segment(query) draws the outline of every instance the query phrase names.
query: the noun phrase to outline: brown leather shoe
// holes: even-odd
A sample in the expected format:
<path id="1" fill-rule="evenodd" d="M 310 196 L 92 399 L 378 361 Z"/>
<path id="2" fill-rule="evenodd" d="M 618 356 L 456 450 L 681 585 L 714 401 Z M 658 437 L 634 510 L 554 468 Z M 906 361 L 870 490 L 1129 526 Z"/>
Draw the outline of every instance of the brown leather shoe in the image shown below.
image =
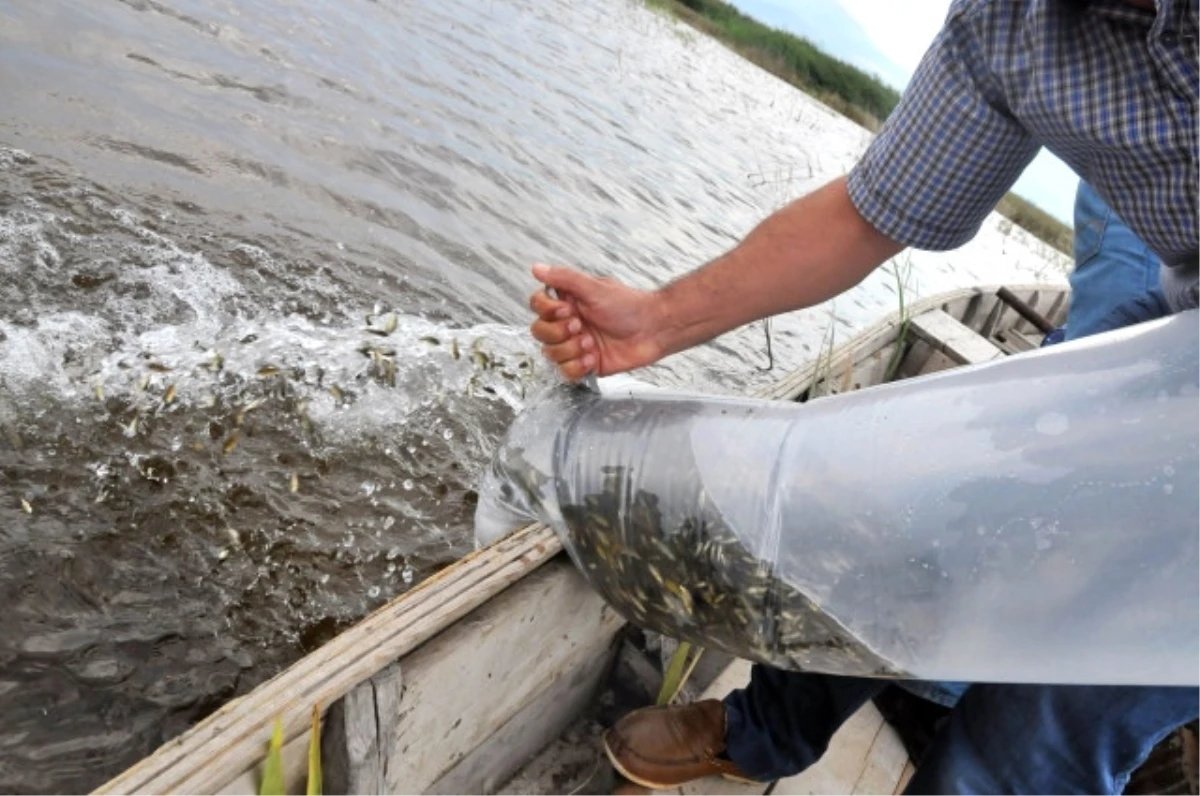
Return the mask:
<path id="1" fill-rule="evenodd" d="M 717 775 L 746 782 L 753 782 L 732 761 L 718 756 L 725 750 L 725 708 L 720 700 L 705 700 L 684 706 L 650 707 L 634 711 L 619 720 L 604 736 L 605 751 L 614 768 L 627 779 L 644 787 L 658 790 L 672 788 L 692 780 Z"/>

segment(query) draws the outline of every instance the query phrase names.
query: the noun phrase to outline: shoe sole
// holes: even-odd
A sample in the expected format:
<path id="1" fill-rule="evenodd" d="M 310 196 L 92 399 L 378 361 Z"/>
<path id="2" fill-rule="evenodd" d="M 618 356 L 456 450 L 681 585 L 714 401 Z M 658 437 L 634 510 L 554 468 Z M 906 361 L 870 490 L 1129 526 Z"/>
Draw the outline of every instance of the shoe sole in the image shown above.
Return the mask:
<path id="1" fill-rule="evenodd" d="M 619 762 L 610 747 L 606 736 L 603 740 L 603 747 L 606 755 L 610 763 L 621 776 L 639 786 L 652 790 L 665 790 L 679 786 L 661 783 L 656 783 L 633 775 Z"/>
<path id="2" fill-rule="evenodd" d="M 610 763 L 621 776 L 639 786 L 653 790 L 669 790 L 696 780 L 686 780 L 674 784 L 656 783 L 631 774 L 619 761 L 609 746 L 608 739 L 603 737 L 603 746 L 605 753 Z M 721 772 L 720 777 L 731 782 L 748 785 L 762 785 L 766 784 L 758 781 Z"/>
<path id="3" fill-rule="evenodd" d="M 725 779 L 732 782 L 747 785 L 766 786 L 766 783 L 748 778 L 740 777 L 731 774 L 723 773 L 720 776 Z"/>

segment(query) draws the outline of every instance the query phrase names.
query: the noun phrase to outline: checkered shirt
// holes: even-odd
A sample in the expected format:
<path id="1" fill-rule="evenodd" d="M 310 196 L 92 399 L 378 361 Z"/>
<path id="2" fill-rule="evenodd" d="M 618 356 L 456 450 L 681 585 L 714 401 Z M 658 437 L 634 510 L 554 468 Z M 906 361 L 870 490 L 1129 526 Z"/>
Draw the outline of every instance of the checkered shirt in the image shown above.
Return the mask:
<path id="1" fill-rule="evenodd" d="M 923 59 L 901 101 L 849 177 L 850 196 L 862 215 L 884 234 L 908 246 L 936 250 L 956 248 L 971 238 L 1043 145 L 1085 178 L 1170 267 L 1163 277 L 1190 280 L 1190 306 L 1196 306 L 1195 275 L 1198 261 L 1197 192 L 1197 0 L 1158 0 L 1157 11 L 1141 10 L 1119 0 L 954 0 L 944 26 Z"/>

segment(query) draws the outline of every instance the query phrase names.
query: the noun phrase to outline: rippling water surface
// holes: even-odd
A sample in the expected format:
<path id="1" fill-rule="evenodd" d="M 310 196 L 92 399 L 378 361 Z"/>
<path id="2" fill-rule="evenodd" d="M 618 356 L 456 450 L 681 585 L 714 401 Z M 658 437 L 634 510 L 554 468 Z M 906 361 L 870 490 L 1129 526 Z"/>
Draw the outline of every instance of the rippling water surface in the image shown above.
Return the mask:
<path id="1" fill-rule="evenodd" d="M 470 548 L 475 475 L 516 410 L 552 378 L 524 331 L 531 261 L 564 261 L 650 287 L 727 249 L 767 212 L 846 170 L 869 141 L 865 132 L 691 31 L 627 0 L 447 0 L 308 2 L 1 0 L 0 77 L 6 101 L 0 128 L 0 601 L 0 791 L 86 791 Z M 742 330 L 639 374 L 651 382 L 733 393 L 764 383 L 811 358 L 830 329 L 838 341 L 896 306 L 896 276 L 882 271 L 834 303 L 775 321 L 776 371 L 766 373 L 762 326 Z M 993 218 L 975 242 L 957 252 L 911 255 L 909 296 L 985 282 L 1061 279 L 1061 259 Z"/>

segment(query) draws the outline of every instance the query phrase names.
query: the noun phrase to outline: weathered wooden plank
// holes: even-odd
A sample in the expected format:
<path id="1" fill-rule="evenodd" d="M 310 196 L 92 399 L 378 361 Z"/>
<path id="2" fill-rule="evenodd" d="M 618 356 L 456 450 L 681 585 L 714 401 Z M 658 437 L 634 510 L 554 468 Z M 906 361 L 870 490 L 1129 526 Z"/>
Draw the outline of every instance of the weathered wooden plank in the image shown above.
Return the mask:
<path id="1" fill-rule="evenodd" d="M 608 649 L 561 676 L 526 707 L 517 713 L 498 731 L 464 758 L 424 792 L 431 794 L 495 793 L 518 770 L 554 741 L 585 710 L 609 671 L 618 646 L 614 639 Z"/>
<path id="2" fill-rule="evenodd" d="M 939 372 L 961 366 L 953 357 L 937 350 L 929 350 L 928 354 L 918 371 L 913 375 L 926 375 Z"/>
<path id="3" fill-rule="evenodd" d="M 331 707 L 327 715 L 326 728 L 322 736 L 323 769 L 326 794 L 350 793 L 375 794 L 384 792 L 386 761 L 384 752 L 394 743 L 395 725 L 390 722 L 381 722 L 379 717 L 398 715 L 403 691 L 403 671 L 397 662 L 355 687 Z"/>
<path id="4" fill-rule="evenodd" d="M 410 651 L 543 564 L 562 549 L 554 532 L 540 525 L 528 527 L 462 559 L 379 610 L 243 698 L 231 702 L 192 729 L 159 748 L 156 752 L 97 789 L 96 793 L 214 793 L 260 762 L 277 716 L 283 719 L 287 739 L 307 733 L 313 704 L 328 705 L 402 655 Z"/>
<path id="5" fill-rule="evenodd" d="M 975 324 L 979 310 L 983 302 L 983 296 L 976 294 L 965 300 L 965 304 L 957 314 L 949 310 L 946 311 L 958 318 L 961 322 L 971 328 L 976 328 Z"/>
<path id="6" fill-rule="evenodd" d="M 853 788 L 853 794 L 881 794 L 888 795 L 893 793 L 903 773 L 908 756 L 899 734 L 884 720 L 867 754 L 863 770 Z"/>
<path id="7" fill-rule="evenodd" d="M 930 310 L 912 318 L 910 328 L 914 333 L 957 361 L 962 364 L 975 364 L 990 361 L 1004 356 L 1003 352 L 994 344 L 946 313 L 940 310 Z"/>
<path id="8" fill-rule="evenodd" d="M 797 796 L 813 794 L 851 794 L 869 762 L 870 751 L 884 725 L 883 717 L 871 702 L 867 702 L 863 707 L 849 718 L 832 738 L 826 752 L 818 762 L 798 775 L 780 780 L 772 793 L 782 796 Z"/>
<path id="9" fill-rule="evenodd" d="M 993 295 L 988 298 L 988 304 L 990 308 L 987 313 L 986 317 L 982 324 L 977 330 L 980 335 L 986 338 L 991 339 L 997 329 L 1001 328 L 1007 308 L 1005 304 Z"/>
<path id="10" fill-rule="evenodd" d="M 855 337 L 853 342 L 836 350 L 831 361 L 811 362 L 790 374 L 763 392 L 762 397 L 778 400 L 790 400 L 808 389 L 816 377 L 828 375 L 835 386 L 843 376 L 846 369 L 894 342 L 902 321 L 901 313 L 897 311 L 885 317 Z M 1004 326 L 1004 303 L 996 298 L 996 286 L 964 289 L 921 299 L 905 307 L 908 317 L 913 318 L 929 310 L 945 307 L 948 314 L 962 313 L 968 327 L 976 330 L 988 338 L 996 329 Z M 1038 297 L 1056 296 L 1053 308 L 1046 316 L 1054 322 L 1061 322 L 1057 309 L 1068 294 L 1067 286 L 1045 285 L 1009 286 L 1012 292 L 1035 306 Z M 906 364 L 899 372 L 912 376 L 921 370 Z M 873 382 L 862 380 L 863 387 Z"/>
<path id="11" fill-rule="evenodd" d="M 533 794 L 611 794 L 624 792 L 612 789 L 618 778 L 609 766 L 602 745 L 602 727 L 593 723 L 578 722 L 567 734 L 551 741 L 525 766 L 494 792 L 503 796 L 527 796 Z M 650 793 L 649 789 L 639 789 L 639 793 Z"/>
<path id="12" fill-rule="evenodd" d="M 897 379 L 904 379 L 927 373 L 929 360 L 935 356 L 943 356 L 932 346 L 923 339 L 914 334 L 910 334 L 911 340 L 908 346 L 908 350 L 902 362 L 896 375 Z"/>
<path id="13" fill-rule="evenodd" d="M 509 720 L 559 680 L 583 669 L 596 658 L 606 656 L 623 621 L 588 585 L 566 558 L 553 562 L 487 603 L 465 620 L 454 624 L 402 661 L 407 687 L 397 716 L 379 716 L 379 722 L 393 721 L 398 729 L 390 748 L 383 751 L 387 758 L 385 779 L 386 793 L 423 793 L 499 732 Z"/>
<path id="14" fill-rule="evenodd" d="M 910 759 L 905 765 L 900 777 L 893 792 L 894 796 L 904 793 L 916 770 L 914 765 Z"/>

